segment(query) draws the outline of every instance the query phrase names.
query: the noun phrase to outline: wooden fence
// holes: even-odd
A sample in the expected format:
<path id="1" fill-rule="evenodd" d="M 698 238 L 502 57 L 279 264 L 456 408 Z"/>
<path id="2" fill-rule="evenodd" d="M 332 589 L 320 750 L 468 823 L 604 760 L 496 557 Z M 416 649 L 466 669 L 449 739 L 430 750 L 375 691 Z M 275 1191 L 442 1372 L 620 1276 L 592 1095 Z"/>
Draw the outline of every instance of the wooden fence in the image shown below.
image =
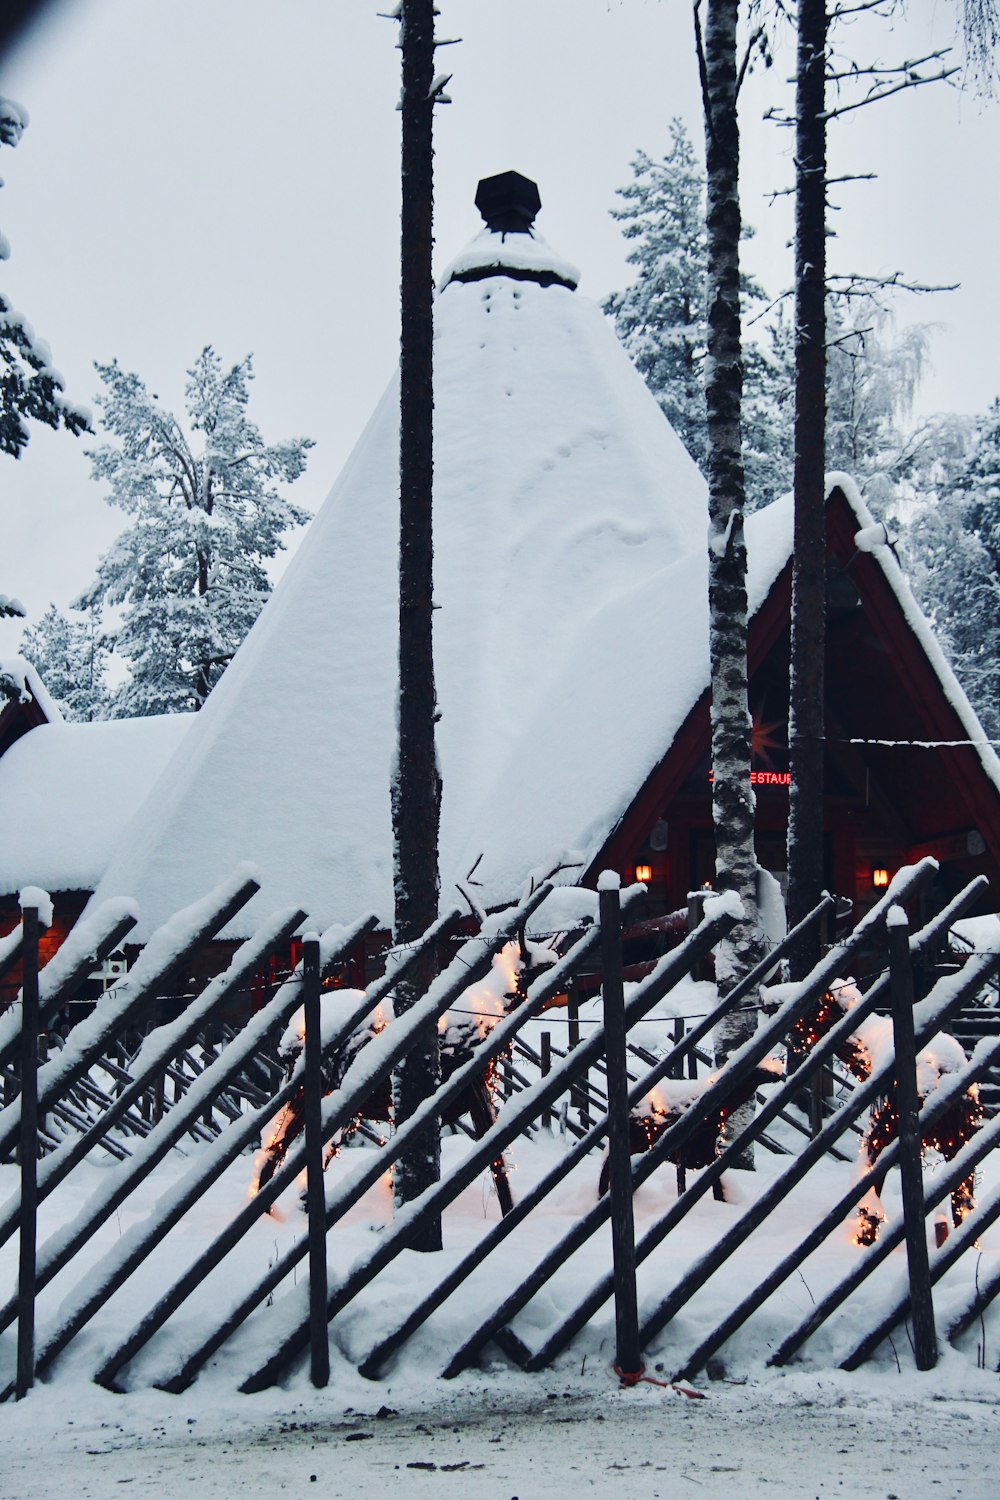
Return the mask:
<path id="1" fill-rule="evenodd" d="M 277 1110 L 304 1093 L 305 1126 L 270 1179 L 170 1283 L 154 1288 L 141 1320 L 104 1357 L 93 1378 L 109 1388 L 128 1389 L 132 1362 L 306 1168 L 307 1208 L 303 1230 L 250 1284 L 234 1283 L 232 1304 L 209 1319 L 158 1385 L 179 1393 L 305 1260 L 309 1267 L 309 1306 L 291 1305 L 283 1330 L 240 1387 L 255 1392 L 280 1379 L 308 1354 L 315 1384 L 329 1377 L 329 1325 L 407 1249 L 420 1226 L 443 1213 L 517 1138 L 562 1119 L 565 1147 L 558 1159 L 466 1253 L 442 1263 L 428 1255 L 420 1298 L 357 1361 L 363 1375 L 376 1379 L 420 1328 L 592 1152 L 608 1147 L 610 1187 L 463 1335 L 441 1369 L 450 1378 L 493 1349 L 529 1371 L 544 1369 L 614 1300 L 617 1366 L 627 1378 L 641 1371 L 642 1354 L 822 1160 L 849 1163 L 855 1151 L 843 1149 L 871 1105 L 891 1092 L 898 1102 L 899 1134 L 871 1170 L 849 1178 L 813 1227 L 679 1361 L 676 1375 L 692 1378 L 856 1208 L 889 1167 L 900 1165 L 904 1211 L 770 1355 L 772 1364 L 789 1361 L 899 1243 L 907 1243 L 907 1293 L 860 1335 L 844 1366 L 864 1361 L 904 1318 L 911 1321 L 918 1365 L 937 1357 L 932 1288 L 1000 1214 L 1000 1194 L 992 1195 L 928 1256 L 925 1217 L 996 1145 L 1000 1121 L 990 1121 L 924 1189 L 920 1139 L 998 1061 L 1000 1040 L 984 1039 L 964 1068 L 921 1102 L 916 1092 L 915 1055 L 997 972 L 998 955 L 975 955 L 914 1005 L 912 968 L 935 954 L 952 923 L 981 895 L 977 881 L 912 934 L 902 913 L 935 873 L 932 861 L 901 871 L 882 900 L 798 985 L 783 985 L 750 1040 L 709 1075 L 643 1155 L 630 1156 L 630 1115 L 660 1081 L 692 1075 L 719 1020 L 754 996 L 805 926 L 823 920 L 829 898 L 711 1013 L 676 1031 L 660 1055 L 639 1044 L 634 1028 L 722 941 L 736 919 L 723 900 L 625 993 L 620 926 L 639 894 L 604 881 L 599 921 L 567 937 L 561 953 L 424 1106 L 331 1188 L 322 1182 L 322 1148 L 351 1123 L 405 1054 L 489 969 L 496 954 L 519 935 L 551 890 L 545 883 L 458 942 L 458 912 L 449 910 L 417 945 L 391 954 L 385 974 L 350 999 L 332 1032 L 319 1036 L 320 987 L 377 924 L 374 916 L 306 940 L 302 962 L 244 1027 L 224 1027 L 221 1011 L 308 920 L 302 910 L 278 911 L 235 951 L 227 967 L 170 1022 L 133 1041 L 149 1009 L 258 888 L 240 874 L 156 933 L 132 968 L 42 1063 L 37 1038 L 135 921 L 122 903 L 103 909 L 38 973 L 38 912 L 27 906 L 21 931 L 0 945 L 0 963 L 24 965 L 20 1011 L 0 1018 L 0 1059 L 9 1099 L 0 1113 L 0 1152 L 19 1151 L 21 1189 L 0 1208 L 0 1243 L 19 1235 L 19 1278 L 0 1310 L 0 1331 L 18 1322 L 17 1369 L 4 1394 L 24 1395 L 239 1155 L 254 1147 Z M 394 1219 L 346 1272 L 328 1282 L 327 1237 L 389 1168 L 491 1065 L 500 1067 L 506 1099 L 495 1123 L 442 1180 Z M 720 1111 L 755 1094 L 760 1067 L 872 944 L 882 944 L 887 960 L 852 1008 L 802 1057 L 796 1070 L 759 1093 L 752 1119 L 693 1176 L 678 1168 L 678 1197 L 635 1237 L 632 1195 L 663 1164 L 683 1157 Z M 692 1265 L 639 1304 L 635 1270 L 690 1214 L 753 1142 L 780 1155 L 780 1169 Z M 34 1326 L 35 1299 L 186 1134 L 199 1143 L 187 1172 L 93 1273 L 82 1274 L 39 1341 Z M 459 942 L 421 1002 L 391 1022 L 357 1056 L 334 1091 L 322 1097 L 321 1068 L 429 948 L 436 954 Z M 511 1325 L 572 1257 L 610 1222 L 612 1252 L 604 1271 L 533 1347 Z M 824 1102 L 805 1124 L 798 1104 L 864 1020 L 891 1009 L 895 1040 L 863 1083 Z M 528 1044 L 523 1029 L 597 965 L 604 999 L 601 1020 L 564 1049 Z M 37 1207 L 95 1150 L 111 1157 L 99 1189 L 67 1228 L 38 1246 Z M 302 1005 L 306 1028 L 305 1054 L 290 1077 L 278 1077 L 274 1042 Z M 944 1332 L 957 1337 L 1000 1290 L 1000 1274 L 985 1280 Z"/>

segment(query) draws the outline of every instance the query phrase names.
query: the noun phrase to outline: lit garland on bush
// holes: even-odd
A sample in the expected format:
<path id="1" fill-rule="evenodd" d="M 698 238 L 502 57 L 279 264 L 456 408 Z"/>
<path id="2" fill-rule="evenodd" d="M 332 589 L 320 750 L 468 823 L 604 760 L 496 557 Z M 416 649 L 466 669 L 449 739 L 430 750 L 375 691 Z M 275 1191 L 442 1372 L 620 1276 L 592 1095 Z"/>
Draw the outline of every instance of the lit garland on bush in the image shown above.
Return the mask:
<path id="1" fill-rule="evenodd" d="M 929 1150 L 936 1151 L 946 1163 L 951 1161 L 979 1129 L 985 1114 L 974 1083 L 929 1126 L 922 1138 L 922 1156 Z M 799 1019 L 789 1036 L 789 1050 L 808 1051 L 823 1039 L 851 1008 L 856 991 L 850 982 L 825 993 L 813 1014 Z M 899 1118 L 895 1085 L 871 1107 L 868 1127 L 862 1142 L 862 1157 L 873 1167 L 883 1152 L 898 1138 Z M 851 1034 L 837 1050 L 837 1057 L 860 1082 L 866 1082 L 872 1073 L 872 1057 L 861 1035 Z M 855 1223 L 855 1240 L 860 1246 L 874 1245 L 885 1217 L 877 1198 L 885 1178 L 872 1191 L 874 1202 L 860 1205 Z M 956 1228 L 975 1207 L 975 1175 L 973 1171 L 951 1193 L 952 1218 Z M 918 1059 L 939 1077 L 944 1071 L 928 1047 Z M 918 1095 L 918 1107 L 922 1107 L 925 1099 Z"/>

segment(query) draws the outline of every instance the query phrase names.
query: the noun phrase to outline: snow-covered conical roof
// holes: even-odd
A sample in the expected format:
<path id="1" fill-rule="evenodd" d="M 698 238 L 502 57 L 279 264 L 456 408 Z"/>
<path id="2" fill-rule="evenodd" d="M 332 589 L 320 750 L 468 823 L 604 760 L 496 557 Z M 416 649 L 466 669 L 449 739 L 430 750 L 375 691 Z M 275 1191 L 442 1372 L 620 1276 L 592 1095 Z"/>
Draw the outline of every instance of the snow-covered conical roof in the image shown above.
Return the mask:
<path id="1" fill-rule="evenodd" d="M 437 300 L 435 343 L 435 642 L 442 779 L 441 874 L 445 892 L 482 851 L 483 895 L 498 898 L 559 845 L 597 848 L 630 770 L 612 742 L 635 734 L 635 724 L 603 725 L 597 766 L 591 763 L 587 726 L 601 720 L 600 684 L 591 679 L 591 643 L 608 608 L 616 639 L 603 639 L 603 656 L 623 678 L 635 673 L 644 649 L 642 620 L 613 601 L 657 594 L 677 560 L 706 546 L 705 482 L 628 359 L 598 307 L 567 285 L 576 275 L 533 234 L 504 235 L 485 230 L 451 269 Z M 244 930 L 267 908 L 295 900 L 309 905 L 314 921 L 347 920 L 372 907 L 387 921 L 393 912 L 389 777 L 395 737 L 398 389 L 394 380 L 253 630 L 133 821 L 98 890 L 136 896 L 144 933 L 246 858 L 260 867 L 263 890 L 230 931 Z M 535 737 L 532 725 L 556 721 L 576 737 L 569 758 L 533 785 L 534 768 L 567 748 Z M 520 259 L 507 275 L 503 263 L 516 252 Z"/>

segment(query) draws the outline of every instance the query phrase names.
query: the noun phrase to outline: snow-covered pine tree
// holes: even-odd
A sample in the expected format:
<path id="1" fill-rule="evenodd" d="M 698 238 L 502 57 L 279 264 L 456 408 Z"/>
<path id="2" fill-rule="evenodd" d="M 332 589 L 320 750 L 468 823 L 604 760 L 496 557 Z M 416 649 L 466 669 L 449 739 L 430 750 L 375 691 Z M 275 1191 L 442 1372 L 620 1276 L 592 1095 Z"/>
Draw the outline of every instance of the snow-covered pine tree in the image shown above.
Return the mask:
<path id="1" fill-rule="evenodd" d="M 61 376 L 52 366 L 49 347 L 35 335 L 29 323 L 0 294 L 0 451 L 19 459 L 29 440 L 28 421 L 39 421 L 54 429 L 63 427 L 76 435 L 90 430 L 89 413 L 67 401 Z M 0 97 L 0 145 L 17 146 L 28 123 L 27 111 L 9 99 Z M 0 232 L 0 261 L 9 258 L 9 243 Z"/>
<path id="2" fill-rule="evenodd" d="M 621 341 L 692 457 L 703 467 L 707 450 L 702 372 L 706 339 L 705 297 L 706 245 L 704 222 L 705 176 L 682 121 L 676 118 L 670 123 L 670 148 L 659 162 L 640 150 L 631 164 L 634 179 L 617 192 L 623 204 L 610 210 L 632 247 L 626 259 L 638 270 L 635 282 L 626 291 L 611 293 L 602 306 L 613 319 Z"/>
<path id="3" fill-rule="evenodd" d="M 902 557 L 919 601 L 931 619 L 939 639 L 990 739 L 1000 744 L 1000 401 L 978 422 L 966 456 L 956 459 L 953 452 L 939 462 L 937 493 L 916 495 L 914 516 L 901 532 Z M 952 444 L 956 423 L 939 421 L 937 425 L 942 441 Z"/>
<path id="4" fill-rule="evenodd" d="M 705 174 L 682 122 L 675 118 L 670 125 L 671 145 L 662 160 L 655 161 L 640 150 L 632 163 L 633 180 L 617 191 L 622 205 L 610 210 L 632 247 L 627 259 L 638 270 L 634 283 L 624 291 L 612 293 L 602 306 L 613 319 L 619 337 L 670 422 L 699 466 L 706 467 L 707 437 L 703 377 L 707 339 L 706 296 Z M 791 429 L 787 399 L 791 387 L 784 370 L 765 347 L 747 341 L 744 351 L 744 457 L 747 510 L 757 509 L 788 489 L 790 482 Z M 744 300 L 763 301 L 761 289 L 744 275 L 740 285 Z"/>
<path id="5" fill-rule="evenodd" d="M 309 520 L 308 513 L 289 501 L 278 488 L 301 476 L 312 440 L 299 438 L 268 446 L 247 414 L 252 357 L 226 370 L 212 347 L 207 345 L 189 371 L 186 392 L 188 430 L 149 393 L 141 379 L 113 362 L 96 366 L 106 388 L 99 401 L 104 429 L 119 441 L 90 451 L 93 478 L 111 485 L 108 501 L 133 519 L 99 562 L 96 579 L 74 604 L 77 609 L 98 610 L 107 605 L 122 605 L 121 622 L 114 634 L 115 649 L 129 666 L 130 678 L 114 695 L 113 713 L 121 717 L 199 709 L 256 618 L 271 588 L 263 563 L 283 548 L 286 531 Z"/>
<path id="6" fill-rule="evenodd" d="M 51 604 L 39 621 L 25 630 L 22 637 L 21 652 L 38 670 L 47 689 L 58 705 L 65 718 L 71 721 L 88 721 L 107 718 L 110 713 L 110 693 L 106 681 L 109 652 L 96 612 L 92 611 L 85 619 L 72 620 Z"/>

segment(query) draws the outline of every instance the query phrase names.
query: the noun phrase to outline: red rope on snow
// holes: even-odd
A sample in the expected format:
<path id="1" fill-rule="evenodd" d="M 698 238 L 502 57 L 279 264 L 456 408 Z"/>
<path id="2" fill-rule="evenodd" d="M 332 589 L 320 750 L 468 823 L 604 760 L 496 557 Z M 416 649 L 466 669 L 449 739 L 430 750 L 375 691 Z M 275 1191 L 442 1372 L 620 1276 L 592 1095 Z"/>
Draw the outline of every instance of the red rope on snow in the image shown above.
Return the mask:
<path id="1" fill-rule="evenodd" d="M 649 1383 L 664 1388 L 669 1388 L 691 1399 L 707 1399 L 705 1394 L 689 1387 L 651 1377 L 645 1373 L 646 1367 L 642 1363 L 637 1371 L 627 1373 L 622 1371 L 617 1364 L 613 1364 L 612 1368 L 624 1388 L 632 1388 L 641 1382 Z"/>

